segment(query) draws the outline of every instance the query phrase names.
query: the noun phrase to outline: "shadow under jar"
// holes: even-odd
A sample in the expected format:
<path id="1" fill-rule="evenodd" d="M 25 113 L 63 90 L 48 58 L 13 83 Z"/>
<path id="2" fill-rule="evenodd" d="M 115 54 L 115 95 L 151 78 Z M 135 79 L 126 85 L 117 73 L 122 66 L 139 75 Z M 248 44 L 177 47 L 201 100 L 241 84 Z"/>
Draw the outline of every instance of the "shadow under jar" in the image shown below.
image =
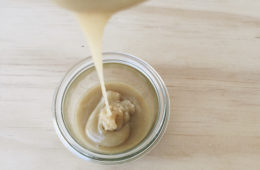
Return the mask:
<path id="1" fill-rule="evenodd" d="M 66 147 L 81 158 L 105 164 L 113 164 L 125 162 L 139 157 L 148 151 L 159 141 L 165 130 L 169 117 L 169 96 L 165 85 L 160 77 L 152 67 L 140 59 L 131 55 L 120 53 L 103 53 L 103 60 L 105 83 L 107 89 L 118 92 L 134 103 L 137 109 L 129 121 L 130 133 L 127 139 L 121 144 L 117 146 L 109 147 L 98 144 L 91 140 L 86 133 L 86 125 L 90 116 L 102 97 L 97 74 L 90 56 L 76 65 L 66 74 L 56 92 L 54 100 L 54 122 L 57 133 Z"/>

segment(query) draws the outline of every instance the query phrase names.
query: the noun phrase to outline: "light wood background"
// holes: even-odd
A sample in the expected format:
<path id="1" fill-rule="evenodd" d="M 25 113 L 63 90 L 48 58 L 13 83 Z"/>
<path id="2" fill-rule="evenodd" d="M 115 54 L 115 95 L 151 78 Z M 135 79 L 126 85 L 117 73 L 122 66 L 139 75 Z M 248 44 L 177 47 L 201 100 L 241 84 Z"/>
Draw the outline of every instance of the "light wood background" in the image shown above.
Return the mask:
<path id="1" fill-rule="evenodd" d="M 151 0 L 137 7 L 117 14 L 110 21 L 106 29 L 104 39 L 104 51 L 126 52 L 138 56 L 151 64 L 160 74 L 165 81 L 171 97 L 171 116 L 166 134 L 156 148 L 142 159 L 127 164 L 112 166 L 103 166 L 87 162 L 75 156 L 66 149 L 59 140 L 53 128 L 51 107 L 54 91 L 62 77 L 70 67 L 90 54 L 86 41 L 74 17 L 68 12 L 45 0 L 0 0 L 0 170 L 18 170 L 49 170 L 122 169 L 126 170 L 139 169 L 211 170 L 260 170 L 260 0 Z"/>

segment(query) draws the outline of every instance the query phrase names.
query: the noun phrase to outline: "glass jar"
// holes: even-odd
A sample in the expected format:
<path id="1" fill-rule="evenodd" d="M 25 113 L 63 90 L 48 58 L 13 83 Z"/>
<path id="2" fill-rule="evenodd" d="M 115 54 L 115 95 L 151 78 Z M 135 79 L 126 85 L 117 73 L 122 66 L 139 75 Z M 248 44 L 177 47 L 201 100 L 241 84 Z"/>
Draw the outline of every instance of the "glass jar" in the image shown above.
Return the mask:
<path id="1" fill-rule="evenodd" d="M 90 56 L 71 68 L 61 82 L 56 91 L 53 104 L 54 120 L 55 129 L 62 143 L 71 151 L 81 158 L 103 164 L 114 164 L 126 162 L 138 158 L 148 151 L 150 151 L 161 138 L 165 131 L 170 113 L 170 105 L 169 96 L 165 85 L 163 81 L 156 71 L 148 64 L 142 60 L 134 56 L 127 54 L 111 52 L 106 53 L 103 53 L 104 73 L 106 72 L 106 68 L 112 68 L 105 66 L 111 64 L 117 64 L 125 66 L 142 74 L 151 84 L 156 94 L 158 103 L 158 109 L 155 122 L 152 128 L 148 134 L 139 144 L 128 150 L 120 153 L 110 154 L 99 153 L 88 148 L 82 145 L 72 132 L 72 128 L 69 124 L 74 118 L 73 113 L 75 113 L 77 105 L 85 92 L 83 91 L 89 87 L 86 86 L 92 86 L 98 83 L 97 76 L 92 76 L 87 79 L 83 79 L 89 72 L 94 70 L 94 64 Z M 117 69 L 116 74 L 106 75 L 105 73 L 105 82 L 109 81 L 109 79 L 115 79 L 115 76 L 121 74 L 128 69 L 125 69 L 119 74 Z M 121 81 L 128 78 L 124 76 L 121 76 Z M 73 87 L 75 83 L 78 87 Z M 116 79 L 120 79 L 119 76 Z"/>

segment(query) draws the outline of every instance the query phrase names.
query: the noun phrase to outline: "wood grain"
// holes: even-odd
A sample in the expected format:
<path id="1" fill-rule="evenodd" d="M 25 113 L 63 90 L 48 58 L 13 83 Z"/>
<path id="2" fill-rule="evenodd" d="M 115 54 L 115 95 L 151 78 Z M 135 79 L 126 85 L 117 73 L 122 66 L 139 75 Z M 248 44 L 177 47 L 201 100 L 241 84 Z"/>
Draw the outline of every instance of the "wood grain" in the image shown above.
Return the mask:
<path id="1" fill-rule="evenodd" d="M 75 19 L 70 13 L 59 8 L 49 1 L 17 0 L 0 0 L 0 7 L 0 123 L 0 169 L 55 169 L 74 170 L 93 169 L 159 169 L 202 170 L 216 169 L 220 170 L 259 169 L 260 165 L 260 12 L 260 1 L 254 0 L 184 0 L 151 0 L 137 7 L 119 13 L 112 18 L 107 26 L 104 38 L 104 51 L 114 51 L 131 53 L 149 62 L 160 74 L 165 81 L 171 97 L 171 116 L 167 132 L 156 148 L 142 159 L 127 164 L 112 166 L 106 166 L 98 165 L 81 160 L 68 151 L 59 141 L 53 128 L 51 107 L 54 91 L 65 72 L 77 62 L 90 54 L 86 41 Z"/>

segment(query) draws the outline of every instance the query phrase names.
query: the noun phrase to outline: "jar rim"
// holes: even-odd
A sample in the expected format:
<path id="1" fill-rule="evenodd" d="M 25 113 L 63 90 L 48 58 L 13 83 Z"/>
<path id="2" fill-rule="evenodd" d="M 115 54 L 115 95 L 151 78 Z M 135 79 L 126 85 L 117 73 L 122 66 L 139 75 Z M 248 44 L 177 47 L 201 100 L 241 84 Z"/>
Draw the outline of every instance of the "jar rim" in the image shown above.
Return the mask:
<path id="1" fill-rule="evenodd" d="M 157 95 L 158 103 L 158 115 L 157 119 L 148 135 L 138 144 L 134 147 L 126 151 L 114 154 L 107 154 L 95 152 L 87 149 L 80 145 L 72 136 L 66 127 L 65 122 L 63 118 L 63 106 L 66 95 L 67 90 L 75 79 L 85 71 L 93 67 L 94 64 L 90 56 L 84 59 L 78 63 L 73 66 L 65 75 L 61 81 L 54 95 L 53 106 L 54 119 L 53 119 L 55 128 L 58 135 L 62 143 L 71 151 L 78 156 L 86 160 L 97 162 L 103 164 L 112 164 L 121 163 L 138 158 L 149 150 L 151 150 L 160 139 L 165 131 L 169 119 L 170 111 L 170 101 L 167 89 L 162 79 L 156 71 L 147 63 L 141 59 L 135 56 L 129 54 L 116 52 L 104 52 L 103 55 L 103 63 L 116 63 L 125 65 L 130 67 L 138 71 L 146 77 L 152 85 Z"/>

